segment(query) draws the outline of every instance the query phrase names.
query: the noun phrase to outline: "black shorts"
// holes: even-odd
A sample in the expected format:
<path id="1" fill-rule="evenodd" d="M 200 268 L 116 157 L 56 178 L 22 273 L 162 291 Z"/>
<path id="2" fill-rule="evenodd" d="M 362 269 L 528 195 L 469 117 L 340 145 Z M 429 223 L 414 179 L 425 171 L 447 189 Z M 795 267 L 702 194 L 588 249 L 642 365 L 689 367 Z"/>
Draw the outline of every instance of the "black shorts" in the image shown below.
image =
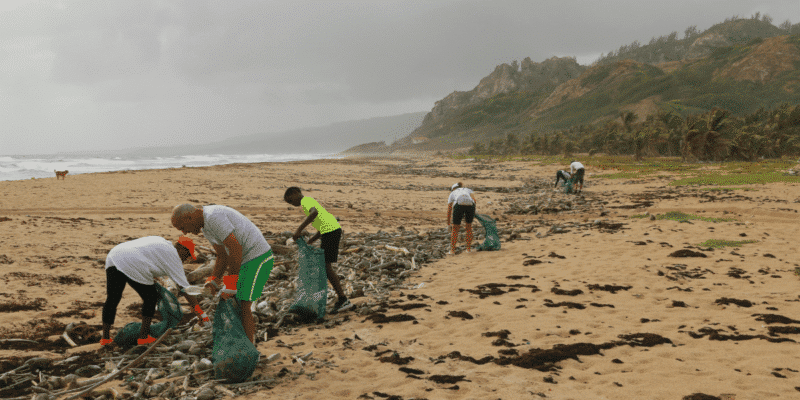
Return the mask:
<path id="1" fill-rule="evenodd" d="M 342 230 L 343 229 L 339 228 L 331 232 L 321 235 L 321 247 L 324 251 L 326 263 L 334 263 L 338 261 L 339 244 L 342 236 Z"/>
<path id="2" fill-rule="evenodd" d="M 463 205 L 455 204 L 453 208 L 453 225 L 460 225 L 463 218 L 467 224 L 472 224 L 474 216 L 476 207 L 475 204 L 469 205 Z"/>
<path id="3" fill-rule="evenodd" d="M 584 168 L 580 168 L 575 172 L 574 183 L 580 183 L 582 186 L 584 182 L 584 172 L 585 172 Z"/>

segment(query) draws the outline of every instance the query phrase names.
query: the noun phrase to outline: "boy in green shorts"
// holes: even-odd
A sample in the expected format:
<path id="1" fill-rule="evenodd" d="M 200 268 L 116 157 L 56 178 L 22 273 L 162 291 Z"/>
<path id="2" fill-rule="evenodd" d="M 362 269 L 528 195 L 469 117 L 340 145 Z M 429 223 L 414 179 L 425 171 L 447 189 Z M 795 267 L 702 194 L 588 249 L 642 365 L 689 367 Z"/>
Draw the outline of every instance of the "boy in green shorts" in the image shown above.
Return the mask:
<path id="1" fill-rule="evenodd" d="M 337 300 L 330 314 L 334 314 L 351 308 L 352 306 L 343 291 L 338 277 L 331 265 L 338 260 L 338 249 L 342 234 L 341 228 L 335 217 L 327 211 L 313 198 L 302 195 L 300 188 L 296 187 L 290 187 L 285 191 L 284 200 L 295 207 L 300 206 L 307 217 L 303 223 L 299 226 L 293 236 L 295 240 L 300 237 L 304 228 L 310 224 L 319 231 L 308 240 L 309 245 L 321 237 L 321 247 L 325 252 L 326 274 L 337 295 Z"/>
<path id="2" fill-rule="evenodd" d="M 272 270 L 274 259 L 271 248 L 258 228 L 246 217 L 232 208 L 219 205 L 196 207 L 190 204 L 183 204 L 173 208 L 172 225 L 185 234 L 191 233 L 196 235 L 202 233 L 212 244 L 217 256 L 214 268 L 206 283 L 214 295 L 224 281 L 223 289 L 228 289 L 222 293 L 231 293 L 235 288 L 235 295 L 240 304 L 242 324 L 248 339 L 255 345 L 255 324 L 250 305 L 259 298 Z M 227 271 L 228 275 L 223 277 L 222 273 Z"/>

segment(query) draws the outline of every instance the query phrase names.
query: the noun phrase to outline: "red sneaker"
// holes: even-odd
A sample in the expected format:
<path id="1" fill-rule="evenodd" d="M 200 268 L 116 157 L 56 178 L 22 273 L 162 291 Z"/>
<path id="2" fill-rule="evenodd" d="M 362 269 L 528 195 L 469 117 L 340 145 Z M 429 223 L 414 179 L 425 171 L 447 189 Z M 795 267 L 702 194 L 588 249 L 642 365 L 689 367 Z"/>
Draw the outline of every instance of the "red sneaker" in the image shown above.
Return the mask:
<path id="1" fill-rule="evenodd" d="M 101 345 L 104 346 L 105 346 L 112 343 L 113 341 L 113 339 L 101 339 L 100 342 Z"/>
<path id="2" fill-rule="evenodd" d="M 156 341 L 157 339 L 149 335 L 148 336 L 146 339 L 137 339 L 138 346 L 139 345 L 143 345 L 152 343 Z"/>

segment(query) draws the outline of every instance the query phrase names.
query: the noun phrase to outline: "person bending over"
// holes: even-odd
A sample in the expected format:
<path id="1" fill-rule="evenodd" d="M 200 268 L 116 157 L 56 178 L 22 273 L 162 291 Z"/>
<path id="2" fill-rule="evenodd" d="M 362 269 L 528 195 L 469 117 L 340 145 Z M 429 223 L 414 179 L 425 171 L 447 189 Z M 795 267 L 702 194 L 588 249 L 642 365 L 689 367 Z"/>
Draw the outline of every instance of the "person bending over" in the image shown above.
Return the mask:
<path id="1" fill-rule="evenodd" d="M 181 237 L 174 244 L 159 236 L 150 236 L 119 244 L 110 250 L 106 258 L 105 268 L 107 281 L 107 298 L 103 308 L 102 319 L 102 333 L 101 345 L 111 344 L 110 330 L 115 321 L 116 311 L 126 285 L 130 285 L 143 300 L 142 310 L 142 324 L 137 344 L 147 344 L 157 340 L 150 335 L 150 326 L 160 294 L 155 285 L 154 277 L 166 276 L 172 279 L 179 287 L 179 294 L 185 297 L 196 314 L 208 322 L 208 318 L 202 311 L 195 297 L 184 292 L 183 289 L 189 285 L 182 264 L 190 256 L 195 259 L 193 242 L 188 237 Z"/>
<path id="2" fill-rule="evenodd" d="M 228 275 L 224 277 L 225 287 L 229 289 L 236 289 L 236 298 L 239 302 L 243 327 L 248 338 L 255 346 L 255 324 L 251 309 L 251 304 L 260 297 L 274 264 L 273 253 L 270 246 L 259 229 L 246 217 L 230 207 L 218 205 L 196 207 L 190 204 L 183 204 L 173 208 L 172 225 L 184 233 L 200 234 L 202 232 L 212 245 L 216 253 L 217 257 L 211 276 L 207 279 L 206 285 L 215 295 L 223 280 L 223 273 L 227 271 Z"/>
<path id="3" fill-rule="evenodd" d="M 461 181 L 451 186 L 451 192 L 448 199 L 448 225 L 453 224 L 450 228 L 451 232 L 451 243 L 449 255 L 454 255 L 460 229 L 460 225 L 462 218 L 465 220 L 466 238 L 466 252 L 471 253 L 471 245 L 473 238 L 472 224 L 475 213 L 476 203 L 474 192 L 470 189 L 463 187 Z"/>
<path id="4" fill-rule="evenodd" d="M 575 183 L 578 183 L 580 185 L 578 189 L 577 193 L 581 193 L 584 181 L 584 176 L 585 170 L 583 164 L 577 161 L 573 160 L 570 165 L 570 174 L 574 171 Z"/>
<path id="5" fill-rule="evenodd" d="M 570 173 L 563 170 L 559 170 L 556 175 L 556 180 L 553 188 L 557 187 L 560 180 L 563 180 L 565 183 L 569 181 L 571 175 Z"/>
<path id="6" fill-rule="evenodd" d="M 300 237 L 304 228 L 311 224 L 318 232 L 308 240 L 308 245 L 321 238 L 321 247 L 324 251 L 327 278 L 333 287 L 337 295 L 337 300 L 330 314 L 334 314 L 351 308 L 352 304 L 347 298 L 343 290 L 338 276 L 334 270 L 332 264 L 338 261 L 338 249 L 342 234 L 342 229 L 335 217 L 327 211 L 313 198 L 302 195 L 300 187 L 289 187 L 284 194 L 284 201 L 296 207 L 301 207 L 307 217 L 296 230 L 293 236 L 294 241 Z"/>

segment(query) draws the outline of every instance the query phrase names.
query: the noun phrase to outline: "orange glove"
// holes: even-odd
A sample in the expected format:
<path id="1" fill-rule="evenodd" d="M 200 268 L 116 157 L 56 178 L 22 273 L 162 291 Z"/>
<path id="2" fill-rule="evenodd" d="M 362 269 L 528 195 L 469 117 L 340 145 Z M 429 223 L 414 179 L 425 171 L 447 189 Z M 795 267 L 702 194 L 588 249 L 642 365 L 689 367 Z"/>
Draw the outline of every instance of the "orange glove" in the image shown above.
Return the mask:
<path id="1" fill-rule="evenodd" d="M 223 277 L 223 292 L 220 298 L 227 300 L 227 299 L 235 296 L 236 292 L 237 285 L 238 279 L 238 275 L 227 275 Z"/>
<path id="2" fill-rule="evenodd" d="M 195 314 L 202 320 L 203 324 L 208 323 L 210 323 L 210 320 L 206 313 L 203 311 L 199 305 L 195 305 L 194 310 Z"/>

